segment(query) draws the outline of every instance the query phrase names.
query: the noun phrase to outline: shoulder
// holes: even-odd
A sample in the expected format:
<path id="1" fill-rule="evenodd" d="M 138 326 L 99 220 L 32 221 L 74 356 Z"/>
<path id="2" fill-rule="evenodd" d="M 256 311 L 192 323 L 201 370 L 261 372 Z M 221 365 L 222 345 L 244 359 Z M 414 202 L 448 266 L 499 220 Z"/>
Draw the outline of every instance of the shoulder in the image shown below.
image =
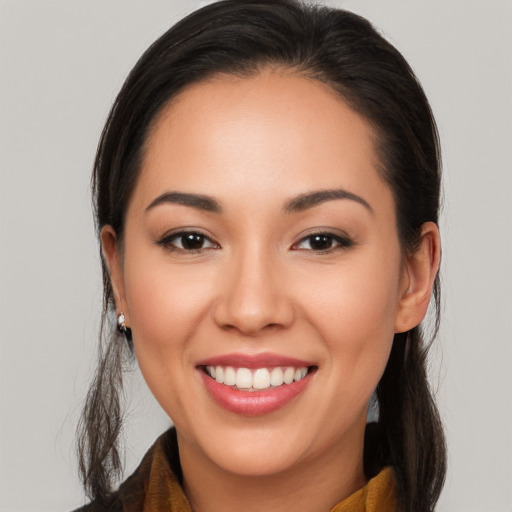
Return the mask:
<path id="1" fill-rule="evenodd" d="M 180 479 L 181 475 L 181 468 L 179 464 L 179 456 L 177 452 L 177 446 L 176 433 L 174 429 L 170 429 L 157 439 L 153 446 L 150 448 L 133 474 L 130 476 L 120 485 L 118 490 L 107 497 L 102 499 L 97 499 L 73 511 L 74 512 L 124 512 L 125 510 L 134 511 L 142 510 L 144 505 L 145 497 L 153 466 L 156 458 L 155 452 L 164 454 L 164 457 L 171 467 L 176 476 Z M 125 506 L 129 506 L 128 510 Z"/>
<path id="2" fill-rule="evenodd" d="M 122 502 L 119 498 L 117 493 L 116 493 L 106 500 L 100 501 L 96 500 L 73 511 L 74 512 L 122 512 L 123 508 Z"/>

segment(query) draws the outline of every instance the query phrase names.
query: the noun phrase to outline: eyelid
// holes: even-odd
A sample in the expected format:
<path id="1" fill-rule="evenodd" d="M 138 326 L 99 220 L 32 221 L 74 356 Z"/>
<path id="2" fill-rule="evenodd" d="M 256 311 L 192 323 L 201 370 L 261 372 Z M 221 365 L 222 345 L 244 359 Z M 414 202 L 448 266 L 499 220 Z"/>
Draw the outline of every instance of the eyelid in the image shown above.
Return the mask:
<path id="1" fill-rule="evenodd" d="M 212 236 L 205 233 L 202 229 L 194 227 L 180 227 L 167 232 L 156 241 L 155 244 L 170 250 L 179 251 L 186 253 L 196 253 L 211 249 L 221 249 L 220 245 Z M 291 250 L 312 252 L 317 254 L 330 253 L 339 250 L 346 250 L 355 245 L 354 239 L 345 232 L 337 231 L 335 232 L 331 229 L 324 229 L 320 228 L 307 232 L 303 232 L 297 240 L 291 245 Z M 193 234 L 201 237 L 208 242 L 209 246 L 196 249 L 188 249 L 172 244 L 175 240 L 188 234 Z M 331 239 L 335 242 L 334 247 L 322 250 L 311 248 L 298 248 L 300 244 L 316 236 L 323 236 Z"/>
<path id="2" fill-rule="evenodd" d="M 347 250 L 355 245 L 354 239 L 345 232 L 334 232 L 328 229 L 318 229 L 310 232 L 301 234 L 300 238 L 292 245 L 291 249 L 298 251 L 310 251 L 319 254 L 333 252 L 337 250 Z M 306 240 L 315 236 L 324 236 L 332 239 L 338 244 L 335 246 L 326 250 L 304 249 L 297 248 L 297 246 Z"/>
<path id="3" fill-rule="evenodd" d="M 155 243 L 158 245 L 170 250 L 179 251 L 187 253 L 195 253 L 207 250 L 220 248 L 220 244 L 215 241 L 213 237 L 203 232 L 200 228 L 191 227 L 183 228 L 185 227 L 180 227 L 165 233 L 165 234 L 158 239 Z M 188 234 L 193 234 L 201 236 L 211 244 L 210 246 L 198 249 L 187 249 L 178 247 L 172 244 L 173 241 Z"/>

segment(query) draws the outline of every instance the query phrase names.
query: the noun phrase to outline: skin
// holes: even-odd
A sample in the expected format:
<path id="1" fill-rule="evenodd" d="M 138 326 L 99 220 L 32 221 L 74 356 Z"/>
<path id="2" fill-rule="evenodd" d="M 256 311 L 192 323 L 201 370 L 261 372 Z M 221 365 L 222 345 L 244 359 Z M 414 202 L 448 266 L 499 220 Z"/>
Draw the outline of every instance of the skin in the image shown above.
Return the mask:
<path id="1" fill-rule="evenodd" d="M 366 484 L 362 464 L 364 430 L 368 401 L 384 370 L 395 334 L 417 326 L 425 315 L 439 262 L 440 247 L 437 227 L 429 222 L 423 226 L 421 243 L 415 254 L 407 254 L 399 244 L 392 191 L 378 173 L 372 127 L 325 85 L 287 72 L 267 70 L 252 78 L 222 76 L 187 88 L 166 107 L 154 124 L 149 137 L 139 178 L 128 208 L 122 245 L 109 225 L 102 229 L 103 252 L 109 264 L 118 312 L 123 311 L 132 332 L 137 359 L 149 388 L 176 425 L 187 494 L 195 512 L 278 510 L 311 511 L 326 510 Z M 268 414 L 248 417 L 224 410 L 208 395 L 196 365 L 199 360 L 232 352 L 247 354 L 270 352 L 311 361 L 318 367 L 305 391 L 281 409 Z M 285 204 L 299 195 L 327 189 L 343 189 L 363 199 L 368 206 L 354 199 L 331 199 L 294 213 L 283 210 Z M 217 201 L 223 212 L 219 213 L 167 201 L 147 209 L 159 196 L 170 191 L 208 195 Z M 188 227 L 208 237 L 199 252 L 179 249 L 180 239 L 170 240 L 169 234 Z M 310 235 L 318 231 L 351 240 L 350 244 L 333 241 L 329 250 L 312 251 Z"/>

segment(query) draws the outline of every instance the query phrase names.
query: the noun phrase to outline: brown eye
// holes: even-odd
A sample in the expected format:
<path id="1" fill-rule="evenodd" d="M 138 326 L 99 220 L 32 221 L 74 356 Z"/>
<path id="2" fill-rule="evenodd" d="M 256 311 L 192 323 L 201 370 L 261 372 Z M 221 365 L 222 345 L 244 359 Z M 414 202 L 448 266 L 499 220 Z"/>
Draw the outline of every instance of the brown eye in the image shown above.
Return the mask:
<path id="1" fill-rule="evenodd" d="M 335 242 L 333 238 L 326 235 L 315 235 L 310 237 L 309 244 L 312 250 L 320 251 L 331 249 Z"/>
<path id="2" fill-rule="evenodd" d="M 157 243 L 169 249 L 185 251 L 200 251 L 206 249 L 219 247 L 212 240 L 202 233 L 194 232 L 178 232 L 166 237 Z"/>
<path id="3" fill-rule="evenodd" d="M 329 233 L 315 233 L 300 240 L 294 247 L 296 250 L 308 250 L 316 252 L 327 252 L 338 249 L 351 247 L 353 243 L 350 239 Z"/>
<path id="4" fill-rule="evenodd" d="M 182 235 L 176 240 L 180 240 L 181 244 L 181 248 L 188 250 L 195 250 L 202 249 L 204 245 L 205 241 L 205 237 L 201 235 L 193 233 L 187 233 L 189 234 Z"/>

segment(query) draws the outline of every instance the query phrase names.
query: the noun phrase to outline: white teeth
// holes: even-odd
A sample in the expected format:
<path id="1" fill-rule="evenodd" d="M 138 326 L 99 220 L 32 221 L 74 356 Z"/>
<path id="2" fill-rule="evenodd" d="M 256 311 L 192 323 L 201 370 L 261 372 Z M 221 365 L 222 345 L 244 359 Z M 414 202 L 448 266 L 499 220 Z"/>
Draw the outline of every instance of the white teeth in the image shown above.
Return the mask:
<path id="1" fill-rule="evenodd" d="M 294 368 L 290 367 L 289 367 L 285 370 L 283 379 L 285 384 L 291 384 L 294 380 L 294 375 L 295 371 Z"/>
<path id="2" fill-rule="evenodd" d="M 224 372 L 224 384 L 230 386 L 232 386 L 236 384 L 236 373 L 233 367 L 227 367 Z"/>
<path id="3" fill-rule="evenodd" d="M 252 386 L 256 389 L 265 389 L 269 388 L 271 383 L 270 380 L 270 375 L 269 371 L 265 368 L 261 369 L 257 369 L 253 376 L 253 382 Z"/>
<path id="4" fill-rule="evenodd" d="M 284 380 L 283 372 L 281 368 L 274 368 L 271 373 L 270 376 L 270 384 L 275 387 L 275 386 L 279 386 L 283 384 Z"/>
<path id="5" fill-rule="evenodd" d="M 234 387 L 245 390 L 262 390 L 283 385 L 288 384 L 301 380 L 309 373 L 307 367 L 296 368 L 290 367 L 260 368 L 253 370 L 246 368 L 239 368 L 216 366 L 207 366 L 206 369 L 207 374 L 221 384 Z"/>
<path id="6" fill-rule="evenodd" d="M 252 387 L 252 374 L 250 370 L 246 368 L 239 368 L 236 373 L 236 381 L 235 383 L 236 387 L 243 389 L 248 389 Z"/>

